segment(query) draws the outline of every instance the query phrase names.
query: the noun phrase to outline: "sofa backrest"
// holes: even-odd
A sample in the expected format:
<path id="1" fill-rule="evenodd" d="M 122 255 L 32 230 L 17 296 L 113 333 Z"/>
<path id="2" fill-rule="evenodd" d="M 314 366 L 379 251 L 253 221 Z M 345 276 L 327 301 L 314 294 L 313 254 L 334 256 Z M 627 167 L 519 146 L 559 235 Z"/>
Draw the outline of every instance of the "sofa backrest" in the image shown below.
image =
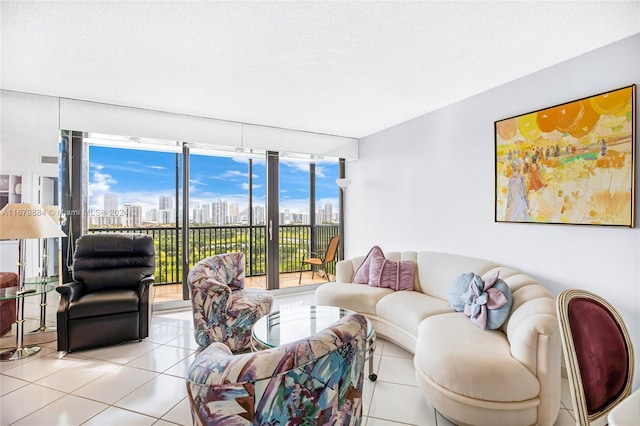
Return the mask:
<path id="1" fill-rule="evenodd" d="M 465 273 L 472 272 L 482 276 L 499 265 L 495 263 L 487 260 L 450 253 L 424 251 L 417 253 L 417 272 L 419 291 L 429 295 L 440 299 L 447 300 L 447 291 L 453 280 L 460 274 Z"/>

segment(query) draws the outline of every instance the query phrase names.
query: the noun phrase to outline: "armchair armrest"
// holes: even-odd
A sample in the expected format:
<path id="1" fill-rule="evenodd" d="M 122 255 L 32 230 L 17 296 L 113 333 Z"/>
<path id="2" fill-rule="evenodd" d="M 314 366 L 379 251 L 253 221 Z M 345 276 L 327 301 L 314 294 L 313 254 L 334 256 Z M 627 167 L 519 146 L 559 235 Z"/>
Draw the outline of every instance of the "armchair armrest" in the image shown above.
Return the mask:
<path id="1" fill-rule="evenodd" d="M 65 283 L 56 287 L 55 290 L 62 295 L 60 296 L 68 301 L 66 303 L 76 300 L 84 294 L 86 290 L 84 284 L 76 281 L 72 281 L 74 282 Z"/>
<path id="2" fill-rule="evenodd" d="M 141 279 L 140 283 L 139 284 L 139 293 L 142 294 L 150 287 L 155 283 L 155 279 L 153 275 L 149 276 L 147 276 Z"/>

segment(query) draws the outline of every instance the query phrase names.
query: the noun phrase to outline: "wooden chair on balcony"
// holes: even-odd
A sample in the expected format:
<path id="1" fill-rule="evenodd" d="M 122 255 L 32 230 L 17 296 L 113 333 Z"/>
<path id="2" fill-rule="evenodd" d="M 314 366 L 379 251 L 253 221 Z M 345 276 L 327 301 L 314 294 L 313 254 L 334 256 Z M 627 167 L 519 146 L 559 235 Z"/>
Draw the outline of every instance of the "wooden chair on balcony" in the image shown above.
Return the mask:
<path id="1" fill-rule="evenodd" d="M 327 264 L 335 261 L 337 256 L 340 237 L 336 235 L 337 236 L 332 237 L 324 254 L 316 252 L 311 252 L 312 257 L 302 260 L 302 264 L 300 270 L 299 283 L 300 285 L 304 266 L 308 264 L 311 266 L 312 276 L 313 280 L 315 273 L 314 267 L 318 267 L 318 271 L 324 272 L 324 277 L 330 282 L 329 275 L 325 268 Z"/>

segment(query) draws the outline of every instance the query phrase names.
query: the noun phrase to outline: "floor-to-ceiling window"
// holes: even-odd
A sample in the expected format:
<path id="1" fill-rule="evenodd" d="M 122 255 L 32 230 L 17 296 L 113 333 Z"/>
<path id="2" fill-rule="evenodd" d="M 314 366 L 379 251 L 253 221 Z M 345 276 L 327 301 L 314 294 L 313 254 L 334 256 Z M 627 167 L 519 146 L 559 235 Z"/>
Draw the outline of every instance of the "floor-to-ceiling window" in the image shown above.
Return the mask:
<path id="1" fill-rule="evenodd" d="M 338 188 L 334 182 L 339 173 L 338 161 L 309 156 L 275 153 L 277 191 L 268 194 L 268 171 L 266 153 L 243 150 L 224 151 L 180 142 L 156 141 L 85 133 L 83 138 L 87 147 L 86 180 L 87 232 L 144 232 L 152 235 L 156 241 L 158 256 L 156 279 L 155 303 L 182 300 L 188 297 L 184 284 L 185 271 L 200 259 L 214 254 L 232 251 L 243 251 L 247 258 L 247 287 L 277 289 L 323 282 L 334 275 L 334 268 L 331 264 L 313 277 L 308 265 L 303 265 L 302 260 L 325 249 L 329 239 L 338 233 Z M 269 214 L 267 207 L 269 197 L 277 199 L 277 233 L 275 264 L 268 265 Z M 299 285 L 299 274 L 302 267 L 304 271 Z M 269 268 L 276 273 L 270 279 Z"/>
<path id="2" fill-rule="evenodd" d="M 133 232 L 150 234 L 155 240 L 157 258 L 155 275 L 156 285 L 154 297 L 160 301 L 182 300 L 182 292 L 166 285 L 182 285 L 181 264 L 181 223 L 180 200 L 182 192 L 181 170 L 182 166 L 182 155 L 177 144 L 148 141 L 144 144 L 124 143 L 116 143 L 113 138 L 100 135 L 90 135 L 84 139 L 87 146 L 87 179 L 86 204 L 88 208 L 86 224 L 88 232 Z"/>

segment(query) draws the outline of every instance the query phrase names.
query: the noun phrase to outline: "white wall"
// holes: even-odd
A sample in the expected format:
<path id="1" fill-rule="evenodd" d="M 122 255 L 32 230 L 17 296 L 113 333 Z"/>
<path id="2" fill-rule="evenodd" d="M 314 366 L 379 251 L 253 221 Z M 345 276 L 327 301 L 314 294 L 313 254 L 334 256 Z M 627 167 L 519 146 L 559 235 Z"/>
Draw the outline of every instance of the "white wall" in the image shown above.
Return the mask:
<path id="1" fill-rule="evenodd" d="M 496 88 L 362 139 L 359 148 L 360 160 L 347 165 L 347 176 L 354 181 L 346 192 L 346 257 L 364 255 L 375 243 L 385 250 L 436 250 L 485 258 L 517 268 L 537 278 L 556 295 L 566 288 L 580 288 L 595 292 L 607 299 L 620 311 L 631 334 L 636 352 L 636 371 L 640 372 L 640 233 L 638 229 L 592 226 L 494 223 L 494 121 L 633 84 L 640 84 L 640 34 L 626 39 Z M 636 389 L 640 381 L 638 373 L 635 382 Z M 640 119 L 636 103 L 636 121 Z"/>
<path id="2" fill-rule="evenodd" d="M 12 174 L 22 176 L 22 202 L 39 203 L 39 176 L 58 177 L 58 164 L 42 163 L 41 156 L 57 157 L 59 144 L 58 115 L 58 98 L 2 90 L 0 94 L 0 174 Z M 17 271 L 17 251 L 15 241 L 0 241 L 0 271 Z M 38 274 L 38 240 L 27 240 L 25 248 L 27 278 Z"/>

